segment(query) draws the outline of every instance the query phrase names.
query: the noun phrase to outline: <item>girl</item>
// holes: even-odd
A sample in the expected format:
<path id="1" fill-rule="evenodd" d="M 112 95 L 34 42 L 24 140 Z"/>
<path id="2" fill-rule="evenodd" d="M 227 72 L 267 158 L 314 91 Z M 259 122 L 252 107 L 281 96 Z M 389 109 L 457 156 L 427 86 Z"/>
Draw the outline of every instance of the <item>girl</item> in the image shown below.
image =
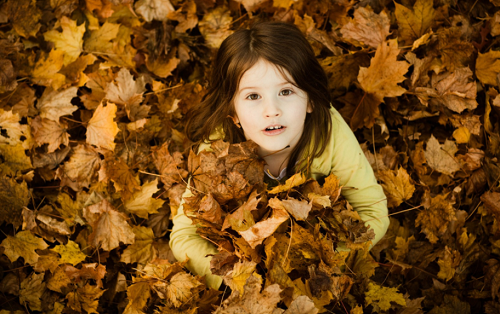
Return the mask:
<path id="1" fill-rule="evenodd" d="M 342 189 L 342 194 L 359 214 L 375 232 L 374 244 L 380 240 L 387 230 L 389 223 L 386 199 L 381 186 L 377 184 L 373 171 L 351 130 L 340 115 L 331 105 L 326 75 L 316 59 L 310 45 L 298 28 L 291 24 L 279 22 L 263 22 L 247 30 L 238 30 L 223 41 L 215 59 L 209 89 L 201 104 L 192 114 L 186 127 L 188 137 L 195 142 L 202 142 L 198 150 L 210 149 L 210 141 L 222 138 L 231 143 L 252 140 L 259 145 L 259 154 L 266 162 L 266 175 L 279 180 L 300 171 L 317 180 L 334 173 L 339 179 L 341 185 L 349 189 Z M 217 250 L 214 245 L 198 235 L 191 219 L 184 215 L 181 205 L 173 219 L 173 228 L 170 238 L 170 245 L 175 257 L 180 261 L 190 258 L 186 267 L 198 275 L 206 275 L 207 284 L 217 290 L 223 279 L 210 273 L 210 254 L 216 254 Z M 182 197 L 191 196 L 189 188 Z"/>

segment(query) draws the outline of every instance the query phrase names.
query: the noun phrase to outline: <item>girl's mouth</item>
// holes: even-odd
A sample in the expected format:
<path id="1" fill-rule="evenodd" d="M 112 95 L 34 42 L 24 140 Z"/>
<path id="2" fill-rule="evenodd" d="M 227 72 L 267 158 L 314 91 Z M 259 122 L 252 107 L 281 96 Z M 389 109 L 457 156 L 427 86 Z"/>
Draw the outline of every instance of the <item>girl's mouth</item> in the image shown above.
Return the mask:
<path id="1" fill-rule="evenodd" d="M 280 134 L 285 131 L 286 127 L 285 127 L 281 125 L 275 125 L 277 126 L 272 126 L 268 127 L 262 131 L 266 135 L 276 135 Z"/>

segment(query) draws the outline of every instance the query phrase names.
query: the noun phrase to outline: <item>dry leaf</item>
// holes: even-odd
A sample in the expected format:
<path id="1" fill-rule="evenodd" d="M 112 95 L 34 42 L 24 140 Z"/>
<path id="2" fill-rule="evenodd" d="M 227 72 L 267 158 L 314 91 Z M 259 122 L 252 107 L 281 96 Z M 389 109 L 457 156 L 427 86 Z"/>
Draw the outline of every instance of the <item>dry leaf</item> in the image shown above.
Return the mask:
<path id="1" fill-rule="evenodd" d="M 114 142 L 115 137 L 118 132 L 118 127 L 116 122 L 114 122 L 116 112 L 117 108 L 115 104 L 111 103 L 107 103 L 106 107 L 103 107 L 102 102 L 94 113 L 88 124 L 87 131 L 87 143 L 99 147 L 108 149 L 112 151 L 114 150 L 116 144 Z"/>
<path id="2" fill-rule="evenodd" d="M 400 205 L 403 201 L 409 200 L 412 196 L 415 190 L 415 186 L 411 182 L 410 177 L 405 169 L 401 167 L 397 171 L 391 170 L 386 170 L 378 172 L 378 178 L 383 181 L 382 186 L 388 199 L 388 207 L 396 207 Z"/>
<path id="3" fill-rule="evenodd" d="M 151 22 L 153 20 L 166 21 L 169 13 L 176 11 L 172 5 L 169 0 L 140 0 L 135 3 L 135 8 L 136 12 L 143 16 L 143 17 L 147 22 Z"/>
<path id="4" fill-rule="evenodd" d="M 425 156 L 428 166 L 435 170 L 445 174 L 452 175 L 456 171 L 460 170 L 460 165 L 454 156 L 458 149 L 453 141 L 446 140 L 445 144 L 441 145 L 435 137 L 431 134 L 431 138 L 428 140 L 427 145 L 425 152 Z"/>
<path id="5" fill-rule="evenodd" d="M 225 7 L 219 6 L 209 13 L 204 15 L 203 19 L 198 24 L 201 33 L 205 39 L 208 46 L 215 49 L 219 47 L 223 40 L 233 33 L 233 31 L 229 30 L 232 20 L 230 13 Z"/>
<path id="6" fill-rule="evenodd" d="M 388 311 L 391 307 L 391 302 L 404 306 L 406 306 L 406 302 L 402 294 L 397 292 L 397 288 L 393 288 L 383 287 L 373 283 L 368 283 L 368 290 L 365 294 L 366 299 L 365 300 L 367 305 L 371 305 L 374 306 L 375 310 L 379 309 L 383 311 Z"/>
<path id="7" fill-rule="evenodd" d="M 164 200 L 153 198 L 153 194 L 155 194 L 159 189 L 157 188 L 158 182 L 157 178 L 154 180 L 146 183 L 142 186 L 140 191 L 134 193 L 131 198 L 124 203 L 124 205 L 128 212 L 135 214 L 140 217 L 147 219 L 149 214 L 158 213 L 158 209 L 162 207 Z"/>
<path id="8" fill-rule="evenodd" d="M 63 263 L 69 263 L 75 266 L 86 259 L 86 255 L 81 251 L 77 243 L 76 243 L 72 241 L 70 239 L 66 245 L 59 245 L 53 248 L 52 250 L 60 254 L 61 255 L 60 262 Z"/>
<path id="9" fill-rule="evenodd" d="M 484 54 L 478 53 L 478 57 L 476 61 L 476 75 L 479 80 L 484 84 L 488 84 L 490 85 L 497 86 L 498 84 L 497 76 L 500 72 L 500 51 L 492 50 Z"/>
<path id="10" fill-rule="evenodd" d="M 135 242 L 131 245 L 126 248 L 123 252 L 120 261 L 127 263 L 137 263 L 145 265 L 150 261 L 155 259 L 157 255 L 157 251 L 153 246 L 153 242 L 155 238 L 152 229 L 144 227 L 138 226 L 133 228 L 132 232 L 133 231 L 135 235 Z"/>
<path id="11" fill-rule="evenodd" d="M 3 240 L 0 246 L 4 248 L 4 253 L 13 263 L 20 257 L 24 258 L 25 263 L 33 265 L 38 261 L 39 255 L 34 251 L 38 249 L 42 250 L 47 248 L 48 246 L 44 240 L 40 238 L 36 237 L 29 231 L 19 231 L 14 237 L 7 235 L 7 238 Z"/>
<path id="12" fill-rule="evenodd" d="M 279 208 L 274 208 L 273 213 L 271 217 L 265 220 L 258 222 L 247 230 L 239 232 L 241 236 L 245 239 L 252 248 L 254 248 L 264 240 L 275 232 L 276 229 L 284 222 L 290 218 L 286 210 Z"/>
<path id="13" fill-rule="evenodd" d="M 390 34 L 389 30 L 390 26 L 390 21 L 384 10 L 379 14 L 374 13 L 370 7 L 361 7 L 354 11 L 354 19 L 342 27 L 340 31 L 344 37 L 355 40 L 363 44 L 376 48 L 385 41 L 386 37 Z"/>
<path id="14" fill-rule="evenodd" d="M 417 0 L 414 5 L 412 10 L 400 4 L 395 3 L 396 7 L 395 13 L 398 24 L 398 31 L 403 42 L 408 43 L 419 38 L 423 35 L 430 29 L 434 22 L 435 11 L 433 7 L 433 0 Z"/>
<path id="15" fill-rule="evenodd" d="M 85 23 L 83 23 L 78 27 L 76 22 L 64 16 L 59 20 L 62 33 L 55 30 L 47 31 L 44 35 L 44 39 L 47 41 L 52 41 L 55 45 L 56 49 L 64 51 L 64 65 L 67 65 L 72 62 L 76 60 L 82 51 L 83 47 L 83 35 L 85 32 Z"/>

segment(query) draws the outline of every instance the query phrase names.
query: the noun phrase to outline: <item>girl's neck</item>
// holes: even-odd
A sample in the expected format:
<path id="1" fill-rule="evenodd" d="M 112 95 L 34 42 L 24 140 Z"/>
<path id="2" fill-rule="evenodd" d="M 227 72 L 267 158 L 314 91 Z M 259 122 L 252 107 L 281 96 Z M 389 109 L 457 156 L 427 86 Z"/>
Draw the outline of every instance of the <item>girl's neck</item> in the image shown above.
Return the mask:
<path id="1" fill-rule="evenodd" d="M 289 156 L 290 156 L 291 151 L 288 149 L 277 153 L 263 157 L 266 163 L 264 170 L 270 172 L 273 176 L 277 177 L 279 176 L 281 171 L 287 166 Z"/>

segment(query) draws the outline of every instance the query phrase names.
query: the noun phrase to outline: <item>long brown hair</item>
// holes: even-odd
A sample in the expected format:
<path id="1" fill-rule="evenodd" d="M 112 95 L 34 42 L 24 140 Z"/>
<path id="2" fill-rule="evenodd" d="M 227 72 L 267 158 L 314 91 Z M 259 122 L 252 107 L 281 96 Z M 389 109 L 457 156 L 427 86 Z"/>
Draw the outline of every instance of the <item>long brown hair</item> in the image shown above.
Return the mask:
<path id="1" fill-rule="evenodd" d="M 244 73 L 254 65 L 261 58 L 273 64 L 283 73 L 287 71 L 291 76 L 298 87 L 307 93 L 308 99 L 312 108 L 312 113 L 307 114 L 302 135 L 289 157 L 287 168 L 294 171 L 300 171 L 309 170 L 310 161 L 323 153 L 330 139 L 332 125 L 330 111 L 330 95 L 328 89 L 328 80 L 324 71 L 316 59 L 309 43 L 298 28 L 292 24 L 281 22 L 264 22 L 253 25 L 250 29 L 238 30 L 224 40 L 217 53 L 213 64 L 207 93 L 200 104 L 188 116 L 186 131 L 188 138 L 195 142 L 208 141 L 211 133 L 217 128 L 221 128 L 225 141 L 236 143 L 245 141 L 244 132 L 235 126 L 230 117 L 235 115 L 233 99 L 237 91 L 240 80 Z M 309 160 L 299 160 L 305 157 Z"/>

